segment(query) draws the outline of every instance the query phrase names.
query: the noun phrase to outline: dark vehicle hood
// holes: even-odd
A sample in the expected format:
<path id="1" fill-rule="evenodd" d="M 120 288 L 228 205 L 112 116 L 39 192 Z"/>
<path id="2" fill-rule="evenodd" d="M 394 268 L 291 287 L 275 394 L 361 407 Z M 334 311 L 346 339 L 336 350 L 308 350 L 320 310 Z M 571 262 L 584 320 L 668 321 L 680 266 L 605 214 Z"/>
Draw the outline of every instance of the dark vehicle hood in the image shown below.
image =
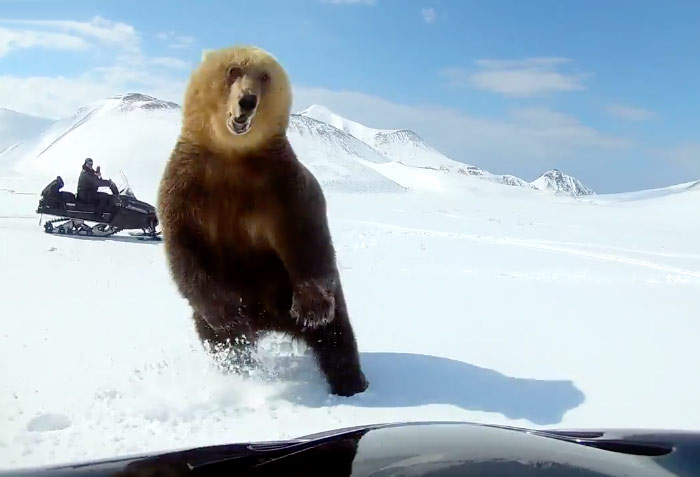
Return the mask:
<path id="1" fill-rule="evenodd" d="M 581 430 L 536 430 L 461 422 L 428 422 L 383 424 L 340 429 L 301 437 L 286 441 L 232 444 L 130 456 L 68 465 L 0 472 L 0 476 L 122 476 L 279 475 L 378 476 L 399 475 L 422 476 L 613 476 L 700 476 L 700 433 L 690 432 L 629 429 Z"/>

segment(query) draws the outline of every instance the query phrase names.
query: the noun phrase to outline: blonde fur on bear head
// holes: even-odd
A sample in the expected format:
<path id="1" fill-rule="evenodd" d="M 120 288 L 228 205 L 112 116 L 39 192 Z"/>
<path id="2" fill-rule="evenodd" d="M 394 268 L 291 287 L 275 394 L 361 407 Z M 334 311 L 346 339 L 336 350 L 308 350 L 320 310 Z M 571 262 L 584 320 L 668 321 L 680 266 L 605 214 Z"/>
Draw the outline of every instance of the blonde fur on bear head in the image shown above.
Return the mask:
<path id="1" fill-rule="evenodd" d="M 273 137 L 286 134 L 292 102 L 291 87 L 285 70 L 273 56 L 261 48 L 243 45 L 203 52 L 201 62 L 192 74 L 186 92 L 183 107 L 183 119 L 182 136 L 194 143 L 212 147 L 219 153 L 233 156 L 258 147 Z M 243 96 L 251 97 L 255 95 L 257 103 L 252 111 L 241 106 Z M 234 119 L 241 119 L 242 123 L 235 123 Z M 239 131 L 236 127 L 243 127 L 244 132 Z M 242 125 L 247 123 L 247 129 Z"/>

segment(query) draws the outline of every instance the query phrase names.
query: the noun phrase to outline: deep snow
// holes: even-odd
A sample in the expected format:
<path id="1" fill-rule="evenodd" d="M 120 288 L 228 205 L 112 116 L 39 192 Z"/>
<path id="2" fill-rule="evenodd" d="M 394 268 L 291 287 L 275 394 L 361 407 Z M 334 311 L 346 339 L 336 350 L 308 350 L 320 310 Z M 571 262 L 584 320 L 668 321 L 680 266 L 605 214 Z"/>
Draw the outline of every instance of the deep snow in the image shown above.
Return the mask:
<path id="1" fill-rule="evenodd" d="M 350 399 L 330 396 L 313 361 L 303 350 L 276 336 L 263 343 L 261 354 L 269 365 L 259 377 L 245 378 L 217 373 L 197 342 L 186 302 L 178 295 L 168 275 L 161 244 L 142 242 L 120 235 L 105 239 L 87 239 L 45 234 L 34 211 L 46 177 L 72 174 L 82 156 L 67 149 L 62 161 L 0 178 L 0 268 L 2 275 L 0 309 L 0 464 L 3 468 L 45 464 L 223 442 L 286 438 L 336 427 L 382 421 L 421 420 L 466 420 L 534 427 L 630 427 L 700 428 L 697 336 L 700 281 L 699 223 L 700 189 L 689 184 L 654 192 L 573 198 L 494 183 L 466 175 L 352 156 L 330 155 L 348 166 L 341 174 L 324 176 L 330 223 L 348 303 L 371 389 Z M 123 165 L 136 194 L 152 201 L 160 167 L 145 148 L 141 159 L 125 165 L 110 157 L 107 143 L 99 155 L 89 152 L 107 175 Z M 387 188 L 353 188 L 352 184 L 386 184 Z M 166 144 L 169 134 L 164 126 L 159 141 Z M 317 147 L 315 161 L 325 157 Z"/>

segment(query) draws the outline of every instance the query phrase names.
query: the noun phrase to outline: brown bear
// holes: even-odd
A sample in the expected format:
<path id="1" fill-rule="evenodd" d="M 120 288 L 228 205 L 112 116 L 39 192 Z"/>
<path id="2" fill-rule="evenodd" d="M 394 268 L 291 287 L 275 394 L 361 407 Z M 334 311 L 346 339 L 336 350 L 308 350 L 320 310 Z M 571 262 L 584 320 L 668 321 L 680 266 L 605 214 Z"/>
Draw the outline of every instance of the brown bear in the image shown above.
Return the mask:
<path id="1" fill-rule="evenodd" d="M 326 216 L 326 202 L 319 183 L 297 158 L 286 136 L 292 100 L 291 89 L 286 72 L 273 56 L 258 47 L 237 46 L 207 52 L 192 74 L 185 95 L 180 135 L 166 165 L 159 188 L 157 201 L 168 266 L 179 291 L 191 305 L 196 329 L 203 343 L 210 345 L 238 346 L 248 350 L 264 332 L 278 331 L 302 340 L 312 349 L 333 394 L 348 396 L 364 391 L 369 385 L 361 368 L 355 337 L 349 318 Z"/>

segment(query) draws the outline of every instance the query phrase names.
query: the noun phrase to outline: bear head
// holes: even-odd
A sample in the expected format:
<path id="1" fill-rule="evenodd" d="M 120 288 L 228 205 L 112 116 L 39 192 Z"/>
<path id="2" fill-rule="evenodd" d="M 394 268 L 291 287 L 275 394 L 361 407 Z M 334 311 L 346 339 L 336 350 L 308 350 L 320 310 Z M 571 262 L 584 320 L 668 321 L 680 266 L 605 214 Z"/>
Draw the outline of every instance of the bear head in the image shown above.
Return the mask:
<path id="1" fill-rule="evenodd" d="M 234 46 L 203 52 L 201 62 L 191 75 L 185 96 L 183 108 L 183 135 L 196 143 L 209 145 L 221 153 L 234 155 L 258 147 L 276 136 L 285 135 L 288 125 L 292 99 L 290 82 L 284 69 L 272 55 L 261 48 L 250 46 Z"/>

